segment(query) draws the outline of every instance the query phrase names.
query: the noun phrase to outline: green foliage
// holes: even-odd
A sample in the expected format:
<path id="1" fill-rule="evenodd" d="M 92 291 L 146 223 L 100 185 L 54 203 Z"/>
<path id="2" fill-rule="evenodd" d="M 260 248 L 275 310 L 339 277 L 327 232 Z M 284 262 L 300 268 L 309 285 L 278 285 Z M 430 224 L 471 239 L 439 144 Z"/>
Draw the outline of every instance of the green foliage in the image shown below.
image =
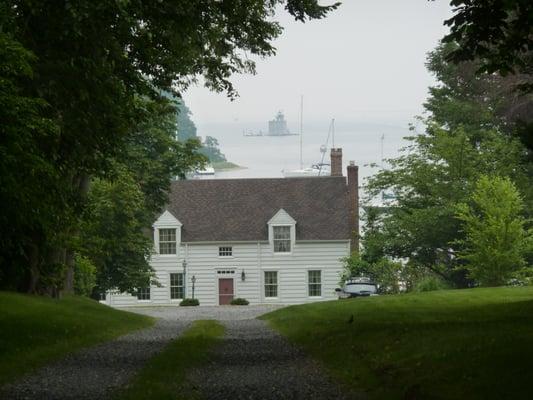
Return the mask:
<path id="1" fill-rule="evenodd" d="M 222 154 L 219 148 L 219 144 L 216 138 L 210 136 L 206 136 L 205 140 L 202 144 L 202 149 L 201 147 L 200 153 L 204 155 L 212 162 L 222 162 L 226 161 L 224 154 Z"/>
<path id="2" fill-rule="evenodd" d="M 460 267 L 465 261 L 454 256 L 462 250 L 464 234 L 456 217 L 456 205 L 469 200 L 477 180 L 484 174 L 507 176 L 514 182 L 524 195 L 526 213 L 533 213 L 533 165 L 526 160 L 527 150 L 512 134 L 516 128 L 505 116 L 513 103 L 514 95 L 508 90 L 502 90 L 502 81 L 496 78 L 476 76 L 474 68 L 468 65 L 456 65 L 446 62 L 445 56 L 449 50 L 446 46 L 441 46 L 429 56 L 428 68 L 435 74 L 440 84 L 430 89 L 431 94 L 424 107 L 431 113 L 424 122 L 427 131 L 407 138 L 412 142 L 400 157 L 388 161 L 391 168 L 382 170 L 369 179 L 366 187 L 370 197 L 377 196 L 384 192 L 393 192 L 396 198 L 387 206 L 379 208 L 373 215 L 366 215 L 370 225 L 364 231 L 363 245 L 372 256 L 374 261 L 383 255 L 395 259 L 408 259 L 411 270 L 418 275 L 421 268 L 438 275 L 455 286 L 461 287 L 472 285 L 471 281 Z"/>
<path id="3" fill-rule="evenodd" d="M 249 301 L 243 298 L 235 298 L 234 300 L 233 298 L 230 304 L 233 305 L 249 305 Z"/>
<path id="4" fill-rule="evenodd" d="M 7 292 L 0 292 L 0 363 L 0 387 L 16 378 L 48 363 L 62 359 L 68 354 L 89 346 L 108 341 L 132 331 L 152 325 L 154 320 L 146 316 L 117 310 L 83 297 L 66 296 L 59 300 Z"/>
<path id="5" fill-rule="evenodd" d="M 177 338 L 172 341 L 164 350 L 148 361 L 148 362 L 134 378 L 127 388 L 116 392 L 113 398 L 117 400 L 142 400 L 150 398 L 155 399 L 189 400 L 200 398 L 198 391 L 187 382 L 186 376 L 191 368 L 196 368 L 208 361 L 212 350 L 224 333 L 224 328 L 220 323 L 210 320 L 200 320 L 194 322 L 190 328 Z"/>
<path id="6" fill-rule="evenodd" d="M 133 291 L 138 287 L 143 287 L 147 286 L 152 275 L 152 270 L 147 261 L 152 249 L 152 241 L 149 235 L 143 230 L 147 225 L 145 198 L 140 186 L 130 172 L 123 167 L 117 166 L 116 175 L 113 180 L 105 180 L 97 179 L 93 181 L 88 197 L 88 202 L 83 219 L 79 245 L 84 255 L 92 261 L 97 269 L 97 287 L 101 292 L 116 288 L 122 291 Z"/>
<path id="7" fill-rule="evenodd" d="M 191 118 L 192 113 L 191 112 L 184 102 L 182 98 L 177 101 L 177 136 L 178 140 L 184 142 L 190 139 L 197 139 L 197 129 L 194 123 Z"/>
<path id="8" fill-rule="evenodd" d="M 482 176 L 479 180 L 473 193 L 470 203 L 462 203 L 457 205 L 457 218 L 464 223 L 465 239 L 461 241 L 466 245 L 460 253 L 460 258 L 467 261 L 465 267 L 473 279 L 480 284 L 486 286 L 495 286 L 507 284 L 514 273 L 525 266 L 524 255 L 533 243 L 533 235 L 525 229 L 525 220 L 522 215 L 523 203 L 519 193 L 514 184 L 506 178 Z"/>
<path id="9" fill-rule="evenodd" d="M 96 277 L 97 269 L 93 264 L 88 258 L 81 255 L 77 254 L 75 260 L 75 265 L 74 286 L 75 294 L 88 297 L 92 295 L 94 287 L 96 286 Z"/>
<path id="10" fill-rule="evenodd" d="M 198 299 L 186 298 L 187 299 L 183 299 L 179 304 L 181 306 L 199 306 L 199 304 L 200 304 Z"/>
<path id="11" fill-rule="evenodd" d="M 477 59 L 482 61 L 479 71 L 491 73 L 498 72 L 502 75 L 510 73 L 531 73 L 530 64 L 533 45 L 533 26 L 531 22 L 533 11 L 533 4 L 528 0 L 490 1 L 482 0 L 452 0 L 451 4 L 456 13 L 444 23 L 450 27 L 450 33 L 445 36 L 444 41 L 460 44 L 458 48 L 447 57 L 455 62 Z"/>
<path id="12" fill-rule="evenodd" d="M 449 289 L 450 287 L 441 277 L 434 275 L 427 275 L 419 280 L 414 286 L 413 291 L 416 292 L 425 292 L 441 290 Z"/>
<path id="13" fill-rule="evenodd" d="M 401 292 L 399 282 L 401 278 L 402 267 L 401 263 L 395 262 L 384 258 L 380 259 L 375 262 L 369 262 L 357 254 L 351 256 L 343 259 L 343 271 L 341 277 L 341 284 L 347 279 L 351 277 L 357 277 L 362 276 L 370 278 L 375 283 L 378 285 L 378 293 L 386 294 L 397 293 Z"/>
<path id="14" fill-rule="evenodd" d="M 332 375 L 356 393 L 368 399 L 461 399 L 480 400 L 510 398 L 523 399 L 530 397 L 533 372 L 530 367 L 533 351 L 533 287 L 481 288 L 359 298 L 286 307 L 260 317 L 323 364 Z M 352 323 L 347 323 L 352 316 Z"/>

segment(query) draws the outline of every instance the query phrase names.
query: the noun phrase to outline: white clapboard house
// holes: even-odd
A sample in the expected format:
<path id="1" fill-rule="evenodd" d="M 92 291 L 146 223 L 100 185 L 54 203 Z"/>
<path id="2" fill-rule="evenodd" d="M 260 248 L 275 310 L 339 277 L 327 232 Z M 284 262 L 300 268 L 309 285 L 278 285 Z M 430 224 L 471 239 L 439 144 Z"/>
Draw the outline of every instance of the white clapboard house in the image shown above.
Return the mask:
<path id="1" fill-rule="evenodd" d="M 150 260 L 159 284 L 139 290 L 136 296 L 128 294 L 108 293 L 104 302 L 113 306 L 156 305 L 177 305 L 185 296 L 198 298 L 201 305 L 226 305 L 235 297 L 246 298 L 251 304 L 270 303 L 291 304 L 334 299 L 342 267 L 341 258 L 346 257 L 357 244 L 358 220 L 358 170 L 352 162 L 347 168 L 347 177 L 342 176 L 342 153 L 340 149 L 332 149 L 332 176 L 292 178 L 191 180 L 172 182 L 169 204 L 153 224 L 154 252 Z"/>

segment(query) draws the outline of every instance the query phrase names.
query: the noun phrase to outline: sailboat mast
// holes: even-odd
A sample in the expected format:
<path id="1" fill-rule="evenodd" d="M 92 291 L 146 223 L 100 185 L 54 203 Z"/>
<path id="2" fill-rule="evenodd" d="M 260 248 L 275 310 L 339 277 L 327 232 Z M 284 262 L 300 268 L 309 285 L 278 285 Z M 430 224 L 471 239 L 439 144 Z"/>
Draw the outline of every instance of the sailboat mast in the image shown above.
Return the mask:
<path id="1" fill-rule="evenodd" d="M 333 118 L 331 122 L 332 128 L 332 148 L 335 148 L 335 128 L 334 123 L 335 125 L 335 119 Z"/>
<path id="2" fill-rule="evenodd" d="M 302 151 L 303 141 L 302 143 L 303 137 L 303 95 L 301 95 L 300 114 L 300 169 L 303 169 L 303 158 Z"/>
<path id="3" fill-rule="evenodd" d="M 383 147 L 384 149 L 384 142 L 385 136 L 386 135 L 382 134 L 381 139 L 381 168 L 383 168 L 384 156 Z"/>

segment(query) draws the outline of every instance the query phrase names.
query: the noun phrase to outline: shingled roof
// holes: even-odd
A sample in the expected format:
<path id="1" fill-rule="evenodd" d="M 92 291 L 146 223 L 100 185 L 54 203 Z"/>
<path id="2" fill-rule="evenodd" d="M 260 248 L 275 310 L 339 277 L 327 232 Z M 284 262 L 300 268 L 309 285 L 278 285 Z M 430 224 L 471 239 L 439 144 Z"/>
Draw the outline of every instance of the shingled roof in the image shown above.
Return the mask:
<path id="1" fill-rule="evenodd" d="M 245 241 L 268 240 L 267 222 L 282 208 L 296 220 L 296 240 L 350 240 L 350 234 L 348 200 L 348 192 L 345 177 L 242 179 L 192 180 L 176 181 L 172 183 L 169 203 L 167 208 L 182 224 L 182 242 L 211 241 Z"/>

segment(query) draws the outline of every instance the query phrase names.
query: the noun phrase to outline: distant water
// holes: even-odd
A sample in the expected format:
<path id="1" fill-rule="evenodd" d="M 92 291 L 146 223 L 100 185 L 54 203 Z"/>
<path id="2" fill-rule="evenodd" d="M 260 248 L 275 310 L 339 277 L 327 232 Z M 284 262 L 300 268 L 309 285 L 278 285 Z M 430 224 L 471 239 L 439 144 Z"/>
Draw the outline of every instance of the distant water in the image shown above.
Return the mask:
<path id="1" fill-rule="evenodd" d="M 243 137 L 243 131 L 252 129 L 256 132 L 266 127 L 260 125 L 252 126 L 238 123 L 226 124 L 198 125 L 198 136 L 213 136 L 218 139 L 221 150 L 230 161 L 246 168 L 215 173 L 215 178 L 247 178 L 282 177 L 282 170 L 288 170 L 299 169 L 299 150 L 300 136 L 271 137 L 273 136 L 251 137 Z M 344 172 L 351 159 L 360 167 L 360 181 L 378 169 L 369 167 L 371 163 L 381 164 L 381 138 L 384 134 L 383 147 L 383 158 L 391 158 L 399 155 L 399 149 L 408 143 L 402 138 L 411 134 L 408 129 L 407 123 L 403 126 L 365 123 L 361 124 L 341 125 L 335 128 L 335 147 L 341 147 L 343 151 Z M 328 135 L 329 121 L 323 127 L 317 126 L 308 129 L 304 127 L 303 142 L 303 166 L 307 167 L 314 163 L 321 161 L 320 146 L 325 143 Z M 329 150 L 333 144 L 330 136 L 328 150 L 323 160 L 329 163 Z"/>

